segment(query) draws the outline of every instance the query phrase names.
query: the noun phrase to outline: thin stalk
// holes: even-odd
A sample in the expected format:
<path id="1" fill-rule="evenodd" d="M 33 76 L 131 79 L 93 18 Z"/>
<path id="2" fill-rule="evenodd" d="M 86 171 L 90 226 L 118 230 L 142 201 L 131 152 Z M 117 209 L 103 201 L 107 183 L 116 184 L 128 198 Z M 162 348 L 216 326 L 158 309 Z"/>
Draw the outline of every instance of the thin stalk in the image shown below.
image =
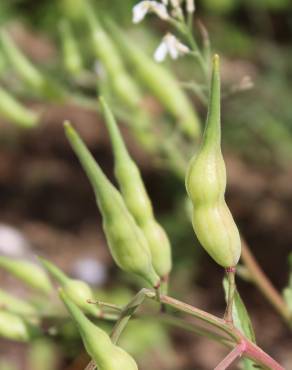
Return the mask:
<path id="1" fill-rule="evenodd" d="M 248 246 L 246 242 L 242 239 L 242 253 L 241 257 L 244 264 L 249 272 L 253 282 L 258 288 L 270 303 L 285 321 L 292 327 L 292 317 L 285 302 L 282 297 L 262 270 L 255 259 Z"/>
<path id="2" fill-rule="evenodd" d="M 228 291 L 227 304 L 225 313 L 224 318 L 227 323 L 229 323 L 233 324 L 233 317 L 232 312 L 234 297 L 235 292 L 236 288 L 235 281 L 235 268 L 227 268 L 226 271 L 228 282 Z"/>
<path id="3" fill-rule="evenodd" d="M 179 317 L 175 317 L 165 313 L 161 313 L 158 318 L 160 322 L 164 323 L 168 325 L 174 326 L 190 332 L 197 334 L 195 335 L 203 336 L 209 339 L 220 343 L 228 347 L 228 348 L 233 347 L 233 342 L 229 341 L 231 340 L 225 336 L 218 333 L 215 333 L 206 328 L 201 327 L 197 325 L 192 322 L 187 321 Z"/>
<path id="4" fill-rule="evenodd" d="M 241 357 L 241 356 L 245 350 L 246 346 L 245 342 L 243 342 L 239 344 L 218 364 L 214 370 L 226 370 L 237 358 Z"/>
<path id="5" fill-rule="evenodd" d="M 137 293 L 134 297 L 125 307 L 122 311 L 118 320 L 114 326 L 114 327 L 111 334 L 112 343 L 116 344 L 121 334 L 131 317 L 143 302 L 147 296 L 146 295 L 147 289 L 143 289 Z M 157 299 L 157 292 L 153 293 L 155 298 Z"/>
<path id="6" fill-rule="evenodd" d="M 169 296 L 161 295 L 160 298 L 161 302 L 178 310 L 182 312 L 186 313 L 199 319 L 223 331 L 231 337 L 234 342 L 239 343 L 241 340 L 241 335 L 234 327 L 227 323 L 222 319 L 218 318 L 218 317 L 199 309 L 188 304 L 177 300 Z M 150 290 L 147 296 L 153 299 L 153 293 Z M 152 297 L 150 294 L 152 293 Z"/>

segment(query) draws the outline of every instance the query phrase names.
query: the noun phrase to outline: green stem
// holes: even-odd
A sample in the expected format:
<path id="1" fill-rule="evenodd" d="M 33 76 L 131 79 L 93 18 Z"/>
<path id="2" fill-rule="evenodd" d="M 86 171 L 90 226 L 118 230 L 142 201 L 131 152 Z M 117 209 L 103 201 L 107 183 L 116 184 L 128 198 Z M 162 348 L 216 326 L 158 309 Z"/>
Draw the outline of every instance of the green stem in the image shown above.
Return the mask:
<path id="1" fill-rule="evenodd" d="M 125 307 L 122 311 L 119 318 L 114 327 L 111 334 L 111 338 L 113 343 L 117 343 L 118 340 L 121 334 L 131 317 L 143 302 L 147 296 L 146 294 L 148 291 L 147 289 L 143 289 L 137 293 L 134 297 Z M 157 293 L 153 292 L 155 299 L 157 299 Z"/>
<path id="2" fill-rule="evenodd" d="M 226 270 L 227 277 L 228 281 L 228 291 L 227 304 L 225 313 L 224 318 L 227 323 L 233 324 L 233 317 L 232 312 L 234 297 L 235 292 L 236 288 L 235 281 L 235 268 L 231 268 Z"/>

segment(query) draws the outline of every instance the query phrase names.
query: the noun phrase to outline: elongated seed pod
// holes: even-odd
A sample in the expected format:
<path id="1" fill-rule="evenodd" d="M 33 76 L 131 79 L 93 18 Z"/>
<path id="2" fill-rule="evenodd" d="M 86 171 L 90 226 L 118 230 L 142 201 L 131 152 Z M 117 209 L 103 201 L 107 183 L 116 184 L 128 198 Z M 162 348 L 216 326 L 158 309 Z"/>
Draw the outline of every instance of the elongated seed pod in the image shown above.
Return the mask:
<path id="1" fill-rule="evenodd" d="M 37 315 L 37 309 L 33 305 L 28 302 L 13 295 L 1 289 L 0 290 L 0 306 L 1 308 L 13 313 L 26 316 L 32 316 Z"/>
<path id="2" fill-rule="evenodd" d="M 231 267 L 236 265 L 240 257 L 241 247 L 239 232 L 225 201 L 226 177 L 226 170 L 224 161 L 221 150 L 220 104 L 220 83 L 219 56 L 215 55 L 213 59 L 213 70 L 212 75 L 210 97 L 206 127 L 201 145 L 198 151 L 190 162 L 186 177 L 186 188 L 193 205 L 193 216 L 192 221 L 195 232 L 201 244 L 214 260 L 220 265 L 224 267 Z"/>
<path id="3" fill-rule="evenodd" d="M 179 84 L 173 75 L 164 67 L 154 62 L 151 57 L 144 53 L 141 48 L 126 36 L 124 32 L 111 22 L 107 21 L 107 25 L 110 31 L 112 36 L 124 57 L 133 68 L 137 76 L 141 82 L 164 106 L 174 117 L 178 121 L 178 125 L 184 133 L 192 138 L 198 138 L 201 132 L 200 121 L 196 113 L 187 97 L 180 87 Z"/>
<path id="4" fill-rule="evenodd" d="M 36 126 L 39 122 L 39 118 L 38 114 L 22 105 L 11 95 L 6 91 L 0 87 L 0 114 L 8 120 L 16 124 L 21 127 L 26 128 L 32 128 Z"/>
<path id="5" fill-rule="evenodd" d="M 27 322 L 22 318 L 16 314 L 8 311 L 0 310 L 0 337 L 3 337 L 7 339 L 23 342 L 26 342 L 32 339 L 40 333 L 38 328 Z"/>
<path id="6" fill-rule="evenodd" d="M 94 190 L 98 206 L 103 217 L 103 227 L 111 253 L 115 261 L 120 268 L 126 271 L 134 273 L 143 277 L 153 286 L 157 286 L 160 280 L 152 265 L 151 256 L 147 242 L 143 233 L 136 223 L 133 217 L 129 212 L 119 192 L 111 183 L 104 174 L 99 166 L 94 159 L 77 133 L 68 122 L 64 124 L 66 135 L 72 147 L 88 177 Z"/>
<path id="7" fill-rule="evenodd" d="M 130 156 L 128 152 L 113 115 L 104 99 L 100 97 L 100 104 L 110 136 L 115 160 L 114 169 L 115 175 L 119 183 L 124 200 L 130 212 L 144 233 L 148 243 L 151 253 L 153 266 L 158 275 L 163 278 L 167 276 L 171 269 L 171 247 L 166 233 L 159 223 L 155 220 L 153 212 L 152 205 L 144 185 L 139 169 L 136 164 Z"/>
<path id="8" fill-rule="evenodd" d="M 24 260 L 19 259 L 15 259 L 5 256 L 0 256 L 0 268 L 4 269 L 28 285 L 33 288 L 45 294 L 49 294 L 52 290 L 52 286 L 48 277 L 45 271 L 41 267 L 34 263 Z"/>
<path id="9" fill-rule="evenodd" d="M 116 47 L 107 33 L 103 28 L 97 16 L 92 8 L 87 3 L 86 19 L 90 28 L 90 34 L 92 41 L 92 45 L 96 56 L 101 62 L 106 71 L 113 90 L 117 96 L 127 107 L 134 108 L 139 107 L 142 99 L 142 95 L 138 85 L 136 83 L 131 77 L 126 70 L 123 62 L 118 52 Z"/>
<path id="10" fill-rule="evenodd" d="M 0 307 L 6 310 L 7 311 L 12 312 L 19 315 L 28 316 L 33 316 L 37 315 L 37 311 L 36 307 L 20 298 L 17 297 L 9 293 L 4 290 L 0 289 Z"/>
<path id="11" fill-rule="evenodd" d="M 77 43 L 74 37 L 72 29 L 70 23 L 65 19 L 63 19 L 59 27 L 60 31 L 62 51 L 63 61 L 64 66 L 68 73 L 75 77 L 82 72 L 83 64 L 81 54 Z"/>
<path id="12" fill-rule="evenodd" d="M 41 262 L 51 275 L 55 278 L 69 298 L 80 308 L 87 313 L 95 316 L 99 316 L 101 311 L 98 307 L 88 303 L 87 300 L 94 300 L 94 295 L 89 285 L 84 282 L 80 280 L 72 279 L 66 275 L 56 266 L 54 264 L 43 258 L 39 258 Z"/>
<path id="13" fill-rule="evenodd" d="M 119 347 L 113 344 L 108 334 L 95 325 L 85 317 L 81 310 L 71 301 L 65 293 L 61 289 L 60 294 L 61 298 L 66 306 L 81 335 L 86 350 L 97 366 L 99 370 L 138 370 L 136 362 L 129 354 Z"/>
<path id="14" fill-rule="evenodd" d="M 17 73 L 23 80 L 34 92 L 42 95 L 50 99 L 57 99 L 59 100 L 65 97 L 65 92 L 63 88 L 56 82 L 49 79 L 35 67 L 15 44 L 6 31 L 1 31 L 0 39 L 2 44 L 3 50 L 9 61 L 14 68 Z"/>

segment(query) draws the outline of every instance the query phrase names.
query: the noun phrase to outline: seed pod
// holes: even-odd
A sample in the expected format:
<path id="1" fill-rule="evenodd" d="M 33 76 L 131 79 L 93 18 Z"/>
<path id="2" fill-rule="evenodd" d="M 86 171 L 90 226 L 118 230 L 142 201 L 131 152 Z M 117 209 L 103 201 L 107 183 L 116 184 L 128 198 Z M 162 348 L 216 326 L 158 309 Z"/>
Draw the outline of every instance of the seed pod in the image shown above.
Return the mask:
<path id="1" fill-rule="evenodd" d="M 50 99 L 60 99 L 65 97 L 65 93 L 62 87 L 54 81 L 50 80 L 43 75 L 27 58 L 22 52 L 15 44 L 10 37 L 5 31 L 1 31 L 1 35 L 0 37 L 3 50 L 8 58 L 11 64 L 19 75 L 29 87 L 33 89 L 35 93 L 40 94 Z"/>
<path id="2" fill-rule="evenodd" d="M 215 55 L 213 61 L 213 69 L 207 121 L 202 143 L 198 151 L 190 162 L 186 177 L 186 188 L 193 205 L 193 216 L 192 221 L 195 232 L 201 244 L 214 260 L 220 265 L 224 267 L 231 267 L 236 265 L 239 259 L 241 251 L 241 244 L 238 230 L 224 198 L 226 186 L 226 172 L 225 165 L 221 150 L 220 104 L 220 85 L 219 56 Z"/>
<path id="3" fill-rule="evenodd" d="M 94 295 L 89 285 L 84 282 L 80 280 L 72 279 L 67 276 L 56 266 L 54 264 L 43 258 L 39 258 L 42 264 L 57 281 L 63 289 L 67 296 L 79 307 L 85 312 L 95 316 L 99 316 L 101 311 L 97 306 L 92 305 L 87 302 L 89 300 L 94 300 Z"/>
<path id="4" fill-rule="evenodd" d="M 4 256 L 0 256 L 0 268 L 4 269 L 33 288 L 45 294 L 49 294 L 52 290 L 52 286 L 47 275 L 44 270 L 34 263 L 28 261 L 17 259 L 13 259 L 9 257 Z"/>
<path id="5" fill-rule="evenodd" d="M 59 26 L 60 31 L 61 41 L 62 47 L 63 61 L 64 66 L 68 73 L 74 77 L 82 72 L 83 67 L 82 64 L 82 59 L 78 45 L 74 37 L 72 29 L 70 23 L 65 19 L 63 19 Z"/>
<path id="6" fill-rule="evenodd" d="M 33 305 L 29 303 L 24 300 L 14 296 L 7 292 L 1 289 L 0 290 L 0 308 L 19 315 L 29 316 L 33 316 L 37 315 L 37 310 Z"/>
<path id="7" fill-rule="evenodd" d="M 113 90 L 117 96 L 127 107 L 136 108 L 141 104 L 142 96 L 139 87 L 127 72 L 125 68 L 122 60 L 116 48 L 111 39 L 102 27 L 98 18 L 93 9 L 87 4 L 86 19 L 90 28 L 90 35 L 94 52 L 96 56 L 101 62 L 106 71 Z"/>
<path id="8" fill-rule="evenodd" d="M 0 114 L 8 120 L 16 124 L 21 127 L 26 128 L 33 128 L 38 124 L 39 118 L 38 114 L 22 105 L 11 95 L 6 91 L 0 87 Z"/>
<path id="9" fill-rule="evenodd" d="M 190 102 L 184 92 L 183 92 L 174 76 L 164 67 L 156 63 L 146 54 L 142 51 L 141 47 L 132 42 L 114 23 L 107 21 L 107 25 L 111 33 L 111 34 L 125 59 L 133 69 L 137 75 L 137 77 L 141 82 L 164 106 L 173 116 L 178 121 L 178 125 L 185 134 L 192 138 L 198 138 L 201 132 L 199 119 Z"/>
<path id="10" fill-rule="evenodd" d="M 151 256 L 147 242 L 143 233 L 129 212 L 119 192 L 110 182 L 94 159 L 77 133 L 68 122 L 65 125 L 65 131 L 68 139 L 73 149 L 85 171 L 90 181 L 96 196 L 97 204 L 103 217 L 103 227 L 112 256 L 119 267 L 125 271 L 134 273 L 141 276 L 149 282 L 152 286 L 156 287 L 159 283 L 159 278 L 155 272 L 151 260 Z"/>
<path id="11" fill-rule="evenodd" d="M 2 310 L 0 310 L 0 336 L 8 339 L 17 341 L 26 342 L 32 339 L 39 334 L 39 329 L 31 324 L 27 322 L 19 316 L 13 313 Z"/>
<path id="12" fill-rule="evenodd" d="M 61 289 L 60 296 L 77 326 L 82 338 L 86 350 L 97 366 L 99 370 L 138 370 L 136 362 L 129 354 L 119 347 L 113 344 L 107 333 L 106 333 L 87 319 L 80 309 L 71 301 L 65 293 Z"/>
<path id="13" fill-rule="evenodd" d="M 138 225 L 143 231 L 148 243 L 152 257 L 152 262 L 155 270 L 160 277 L 166 277 L 169 273 L 171 269 L 171 250 L 168 238 L 164 230 L 155 219 L 153 213 L 152 205 L 146 190 L 139 170 L 136 164 L 130 156 L 118 128 L 114 117 L 104 99 L 100 98 L 101 107 L 107 126 L 110 135 L 115 161 L 114 169 L 115 175 L 119 183 L 124 200 L 130 212 L 133 216 Z"/>

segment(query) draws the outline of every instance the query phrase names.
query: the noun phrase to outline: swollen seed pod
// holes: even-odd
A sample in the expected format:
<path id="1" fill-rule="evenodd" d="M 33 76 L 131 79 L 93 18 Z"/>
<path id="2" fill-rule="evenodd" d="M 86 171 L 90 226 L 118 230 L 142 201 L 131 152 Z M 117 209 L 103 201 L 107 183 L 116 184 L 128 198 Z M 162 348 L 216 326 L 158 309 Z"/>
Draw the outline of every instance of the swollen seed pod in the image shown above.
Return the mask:
<path id="1" fill-rule="evenodd" d="M 224 161 L 221 150 L 220 106 L 220 85 L 219 56 L 215 55 L 213 59 L 213 68 L 207 122 L 201 146 L 195 156 L 191 159 L 186 176 L 186 188 L 193 205 L 193 216 L 192 221 L 194 230 L 201 244 L 214 260 L 220 265 L 224 267 L 232 267 L 236 265 L 240 257 L 241 247 L 239 232 L 227 205 L 224 198 L 226 186 L 226 170 Z"/>
<path id="2" fill-rule="evenodd" d="M 152 265 L 151 256 L 147 242 L 143 233 L 136 223 L 133 217 L 129 212 L 119 192 L 110 182 L 104 174 L 73 127 L 67 122 L 65 125 L 65 133 L 72 147 L 88 177 L 94 190 L 98 206 L 103 217 L 103 227 L 112 256 L 119 267 L 124 270 L 139 275 L 148 281 L 154 287 L 158 286 L 160 280 Z"/>
<path id="3" fill-rule="evenodd" d="M 26 128 L 33 128 L 38 124 L 39 118 L 38 114 L 22 105 L 12 96 L 6 91 L 0 87 L 0 114 L 8 120 L 16 124 L 21 127 Z"/>
<path id="4" fill-rule="evenodd" d="M 14 313 L 5 311 L 0 309 L 0 337 L 4 337 L 4 338 L 17 341 L 26 342 L 32 339 L 39 334 L 39 329 L 31 324 L 27 322 L 22 318 Z"/>
<path id="5" fill-rule="evenodd" d="M 26 316 L 33 316 L 37 315 L 37 310 L 33 305 L 29 303 L 24 300 L 12 295 L 4 290 L 0 289 L 0 306 L 1 308 L 13 313 Z"/>
<path id="6" fill-rule="evenodd" d="M 82 59 L 78 45 L 74 37 L 72 29 L 70 23 L 65 19 L 63 19 L 59 26 L 61 39 L 62 50 L 63 58 L 63 62 L 64 66 L 68 73 L 74 77 L 82 72 L 83 66 Z"/>
<path id="7" fill-rule="evenodd" d="M 136 362 L 129 354 L 119 347 L 113 344 L 107 333 L 106 333 L 87 319 L 80 309 L 70 300 L 63 290 L 60 291 L 60 296 L 67 308 L 73 320 L 77 326 L 83 341 L 86 350 L 97 366 L 99 370 L 138 370 Z"/>
<path id="8" fill-rule="evenodd" d="M 48 271 L 57 281 L 63 289 L 67 296 L 79 307 L 85 312 L 95 316 L 99 316 L 101 312 L 97 306 L 92 305 L 87 302 L 89 300 L 94 300 L 94 295 L 89 285 L 84 282 L 80 280 L 72 279 L 67 276 L 56 266 L 54 264 L 43 258 L 39 258 L 43 265 Z"/>
<path id="9" fill-rule="evenodd" d="M 117 96 L 127 107 L 136 108 L 141 104 L 142 96 L 139 87 L 127 72 L 125 68 L 122 60 L 115 46 L 110 38 L 101 25 L 97 16 L 92 8 L 87 3 L 86 18 L 90 28 L 90 35 L 92 42 L 93 49 L 98 60 L 100 60 L 107 73 L 111 85 L 113 90 Z"/>
<path id="10" fill-rule="evenodd" d="M 110 135 L 115 161 L 114 169 L 115 175 L 119 183 L 124 200 L 130 212 L 142 230 L 145 236 L 149 246 L 152 258 L 152 262 L 155 270 L 161 278 L 166 277 L 169 273 L 171 269 L 171 247 L 167 236 L 164 230 L 155 219 L 153 214 L 152 205 L 146 190 L 139 170 L 136 164 L 130 156 L 124 142 L 113 115 L 104 99 L 100 98 L 101 109 L 106 122 L 108 131 Z"/>
<path id="11" fill-rule="evenodd" d="M 200 125 L 200 121 L 189 100 L 180 87 L 177 81 L 171 73 L 164 67 L 156 63 L 133 42 L 114 24 L 107 20 L 107 26 L 109 27 L 111 34 L 125 59 L 132 67 L 141 83 L 152 93 L 178 122 L 178 125 L 185 134 L 192 138 L 198 138 L 201 132 Z"/>
<path id="12" fill-rule="evenodd" d="M 4 256 L 0 256 L 0 268 L 4 269 L 31 287 L 45 294 L 49 294 L 52 290 L 52 286 L 47 275 L 43 269 L 34 263 L 27 261 L 19 259 L 13 259 L 9 257 Z"/>
<path id="13" fill-rule="evenodd" d="M 65 92 L 61 86 L 54 81 L 50 80 L 43 75 L 28 59 L 16 45 L 10 37 L 7 32 L 1 31 L 0 38 L 4 53 L 5 53 L 9 61 L 14 68 L 18 75 L 23 79 L 26 84 L 38 94 L 40 94 L 50 99 L 57 99 L 59 100 L 65 97 Z"/>

